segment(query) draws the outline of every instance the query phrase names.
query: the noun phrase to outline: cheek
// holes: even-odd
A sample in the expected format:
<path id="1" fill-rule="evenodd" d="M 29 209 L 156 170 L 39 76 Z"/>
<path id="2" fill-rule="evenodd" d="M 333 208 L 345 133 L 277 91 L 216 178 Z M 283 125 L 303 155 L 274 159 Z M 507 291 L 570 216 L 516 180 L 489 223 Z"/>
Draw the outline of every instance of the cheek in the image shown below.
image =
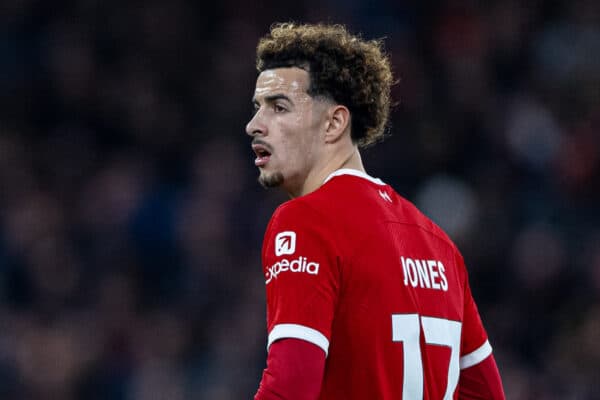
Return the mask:
<path id="1" fill-rule="evenodd" d="M 279 151 L 277 153 L 277 161 L 278 167 L 289 172 L 296 170 L 300 167 L 305 160 L 304 153 L 305 153 L 303 144 L 293 138 L 284 138 L 280 143 Z"/>
<path id="2" fill-rule="evenodd" d="M 280 140 L 278 153 L 277 157 L 280 161 L 285 163 L 285 167 L 298 167 L 310 161 L 311 154 L 314 154 L 314 147 L 318 144 L 317 131 L 310 115 L 298 114 L 288 119 L 283 123 L 277 125 Z"/>

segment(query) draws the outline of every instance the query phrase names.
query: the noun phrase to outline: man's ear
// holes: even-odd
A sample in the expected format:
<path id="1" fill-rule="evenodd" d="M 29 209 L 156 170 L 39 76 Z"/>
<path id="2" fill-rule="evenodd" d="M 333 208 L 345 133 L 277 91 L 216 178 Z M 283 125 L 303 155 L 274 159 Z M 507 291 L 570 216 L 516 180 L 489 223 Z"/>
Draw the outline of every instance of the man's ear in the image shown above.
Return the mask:
<path id="1" fill-rule="evenodd" d="M 350 127 L 350 113 L 347 107 L 337 104 L 329 108 L 327 115 L 327 122 L 325 136 L 325 143 L 333 143 L 339 140 Z"/>

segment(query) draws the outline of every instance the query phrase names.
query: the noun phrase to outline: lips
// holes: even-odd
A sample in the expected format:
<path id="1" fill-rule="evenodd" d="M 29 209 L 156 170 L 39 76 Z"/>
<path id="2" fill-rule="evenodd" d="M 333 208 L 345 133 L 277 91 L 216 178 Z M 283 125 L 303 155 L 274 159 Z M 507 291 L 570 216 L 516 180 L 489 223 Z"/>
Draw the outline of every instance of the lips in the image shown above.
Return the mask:
<path id="1" fill-rule="evenodd" d="M 270 158 L 271 154 L 270 148 L 267 144 L 261 143 L 255 143 L 251 146 L 256 155 L 255 164 L 258 167 L 262 167 L 267 164 Z"/>

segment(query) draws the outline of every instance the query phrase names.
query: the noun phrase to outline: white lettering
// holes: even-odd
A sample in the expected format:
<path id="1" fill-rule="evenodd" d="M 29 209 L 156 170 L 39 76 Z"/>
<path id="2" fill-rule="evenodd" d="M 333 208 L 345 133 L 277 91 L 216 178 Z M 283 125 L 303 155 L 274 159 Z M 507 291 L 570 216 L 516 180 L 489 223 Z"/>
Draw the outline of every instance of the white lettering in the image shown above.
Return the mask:
<path id="1" fill-rule="evenodd" d="M 275 279 L 283 272 L 289 271 L 295 273 L 300 273 L 305 272 L 311 275 L 318 275 L 320 264 L 315 262 L 308 262 L 306 257 L 301 256 L 291 261 L 287 259 L 282 259 L 266 269 L 265 277 L 266 279 L 265 283 L 268 284 L 275 278 Z"/>
<path id="2" fill-rule="evenodd" d="M 448 281 L 445 272 L 445 268 L 441 261 L 431 259 L 427 260 L 423 259 L 420 260 L 402 256 L 400 258 L 404 280 L 404 286 L 420 287 L 421 288 L 448 291 Z"/>
<path id="3" fill-rule="evenodd" d="M 280 269 L 279 267 L 279 272 L 283 272 L 289 270 L 289 261 L 286 259 L 284 259 L 279 262 Z"/>
<path id="4" fill-rule="evenodd" d="M 430 288 L 431 286 L 427 269 L 426 270 L 427 261 L 425 260 L 415 260 L 419 278 L 419 286 L 421 287 L 425 287 Z"/>
<path id="5" fill-rule="evenodd" d="M 317 275 L 318 273 L 319 268 L 319 264 L 317 263 L 311 262 L 306 265 L 306 272 L 313 275 Z"/>
<path id="6" fill-rule="evenodd" d="M 300 257 L 296 260 L 293 260 L 290 264 L 290 271 L 293 272 L 302 272 L 302 257 Z"/>
<path id="7" fill-rule="evenodd" d="M 438 267 L 441 279 L 442 280 L 441 285 L 443 291 L 447 291 L 448 289 L 448 284 L 447 279 L 444 272 L 445 272 L 445 268 L 441 261 L 438 261 L 437 265 Z"/>
<path id="8" fill-rule="evenodd" d="M 404 257 L 401 257 L 401 261 L 403 269 L 404 283 L 406 287 L 408 284 L 407 269 L 405 259 Z"/>
<path id="9" fill-rule="evenodd" d="M 432 284 L 432 288 L 435 289 L 439 290 L 441 288 L 440 284 L 436 280 L 439 276 L 439 274 L 437 270 L 436 271 L 437 265 L 437 261 L 435 260 L 429 260 L 428 263 Z"/>
<path id="10" fill-rule="evenodd" d="M 412 287 L 416 287 L 418 283 L 418 278 L 416 270 L 414 261 L 410 258 L 407 258 L 406 261 L 408 272 L 410 282 L 412 286 Z"/>

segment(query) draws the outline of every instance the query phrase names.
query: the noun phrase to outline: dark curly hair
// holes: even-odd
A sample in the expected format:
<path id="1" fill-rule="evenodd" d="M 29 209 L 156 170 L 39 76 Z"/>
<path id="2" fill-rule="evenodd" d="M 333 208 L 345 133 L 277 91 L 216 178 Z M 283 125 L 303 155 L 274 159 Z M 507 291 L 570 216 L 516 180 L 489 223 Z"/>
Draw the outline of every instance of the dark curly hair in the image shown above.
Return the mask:
<path id="1" fill-rule="evenodd" d="M 349 108 L 351 115 L 351 136 L 353 141 L 362 147 L 373 143 L 382 138 L 387 124 L 390 108 L 390 90 L 393 80 L 389 59 L 383 50 L 382 42 L 377 40 L 367 41 L 358 36 L 350 34 L 343 25 L 307 24 L 300 25 L 288 22 L 272 24 L 271 31 L 258 42 L 256 66 L 259 73 L 269 69 L 285 67 L 297 67 L 307 70 L 311 79 L 308 94 L 313 97 L 323 96 Z"/>

